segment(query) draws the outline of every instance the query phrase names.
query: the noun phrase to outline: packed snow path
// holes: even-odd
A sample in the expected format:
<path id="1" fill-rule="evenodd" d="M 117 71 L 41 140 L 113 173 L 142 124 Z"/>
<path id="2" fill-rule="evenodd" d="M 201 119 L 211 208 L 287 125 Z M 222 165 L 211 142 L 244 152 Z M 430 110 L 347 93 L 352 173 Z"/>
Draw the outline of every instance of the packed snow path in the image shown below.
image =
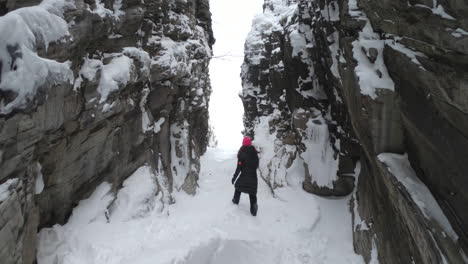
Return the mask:
<path id="1" fill-rule="evenodd" d="M 146 176 L 141 171 L 131 177 L 117 197 L 119 204 L 111 213 L 106 208 L 112 199 L 107 188 L 100 186 L 90 198 L 81 202 L 66 225 L 41 230 L 38 254 L 39 264 L 124 264 L 128 263 L 137 264 L 179 263 L 190 264 L 264 264 L 276 263 L 280 264 L 309 263 L 363 263 L 362 258 L 354 254 L 352 246 L 351 218 L 348 208 L 349 197 L 341 199 L 324 199 L 304 192 L 300 186 L 301 181 L 300 176 L 290 186 L 275 190 L 274 196 L 263 181 L 259 179 L 258 201 L 259 209 L 257 217 L 250 216 L 248 195 L 243 194 L 239 205 L 235 205 L 231 202 L 233 191 L 231 180 L 236 164 L 236 152 L 217 149 L 209 149 L 202 159 L 202 171 L 200 176 L 198 193 L 193 197 L 180 192 L 174 194 L 175 203 L 162 209 L 156 205 L 145 207 L 152 210 L 142 211 L 135 217 L 135 208 L 143 206 L 137 202 L 152 203 L 142 198 L 148 189 L 143 180 Z M 134 192 L 142 188 L 139 194 Z"/>

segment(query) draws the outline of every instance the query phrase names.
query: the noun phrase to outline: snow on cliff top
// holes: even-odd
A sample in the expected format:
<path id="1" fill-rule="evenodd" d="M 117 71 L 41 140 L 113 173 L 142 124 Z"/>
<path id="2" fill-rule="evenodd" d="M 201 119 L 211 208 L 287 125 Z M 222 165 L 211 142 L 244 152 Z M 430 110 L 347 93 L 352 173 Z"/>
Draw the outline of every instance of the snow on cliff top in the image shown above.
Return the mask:
<path id="1" fill-rule="evenodd" d="M 284 19 L 290 19 L 297 9 L 297 3 L 287 3 L 292 1 L 278 0 L 270 0 L 265 2 L 265 9 L 263 14 L 256 15 L 253 21 L 252 28 L 246 39 L 245 49 L 245 53 L 249 54 L 248 59 L 252 65 L 258 65 L 263 57 L 262 54 L 264 43 L 262 36 L 271 34 L 275 31 L 283 31 L 283 28 L 281 24 Z"/>
<path id="2" fill-rule="evenodd" d="M 33 99 L 38 88 L 48 82 L 54 83 L 68 81 L 72 81 L 73 77 L 72 73 L 69 68 L 69 63 L 61 63 L 39 57 L 36 53 L 36 46 L 43 45 L 47 50 L 49 43 L 58 41 L 69 34 L 66 21 L 60 16 L 64 9 L 71 5 L 64 1 L 58 1 L 46 0 L 41 5 L 17 9 L 0 17 L 0 31 L 2 35 L 0 39 L 0 90 L 5 91 L 12 92 L 16 95 L 12 101 L 6 102 L 4 98 L 0 101 L 0 113 L 5 114 L 9 114 L 14 108 L 24 107 L 27 102 Z"/>

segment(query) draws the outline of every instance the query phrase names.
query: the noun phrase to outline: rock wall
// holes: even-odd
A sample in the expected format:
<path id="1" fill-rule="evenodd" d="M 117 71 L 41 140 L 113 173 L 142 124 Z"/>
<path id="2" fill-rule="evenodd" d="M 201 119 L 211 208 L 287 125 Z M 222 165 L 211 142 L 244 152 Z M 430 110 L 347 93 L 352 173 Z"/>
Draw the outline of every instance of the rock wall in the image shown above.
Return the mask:
<path id="1" fill-rule="evenodd" d="M 468 44 L 467 3 L 455 0 L 438 1 L 308 0 L 289 1 L 265 0 L 264 14 L 254 20 L 253 28 L 247 40 L 245 62 L 243 66 L 243 100 L 246 113 L 244 120 L 247 133 L 254 136 L 261 147 L 268 145 L 260 139 L 270 132 L 274 135 L 267 141 L 274 142 L 275 158 L 281 161 L 287 175 L 297 161 L 304 165 L 304 189 L 318 195 L 344 195 L 352 191 L 353 181 L 356 186 L 351 204 L 355 249 L 369 263 L 373 249 L 377 249 L 379 263 L 467 263 L 468 246 L 467 212 L 468 198 L 463 190 L 467 188 L 468 159 L 467 136 L 467 52 Z M 280 186 L 282 181 L 273 165 L 263 164 L 262 176 L 271 182 L 272 188 Z M 323 171 L 336 174 L 324 178 Z M 354 173 L 359 174 L 359 180 L 351 177 Z"/>
<path id="2" fill-rule="evenodd" d="M 124 180 L 138 168 L 146 164 L 164 174 L 157 178 L 158 193 L 163 192 L 164 202 L 173 202 L 171 191 L 182 190 L 190 194 L 195 193 L 200 165 L 199 157 L 205 152 L 209 136 L 208 117 L 208 104 L 211 90 L 208 72 L 208 65 L 214 40 L 211 28 L 211 16 L 208 0 L 92 1 L 47 0 L 42 2 L 0 0 L 0 11 L 0 81 L 0 258 L 2 263 L 31 263 L 35 260 L 36 236 L 38 228 L 65 222 L 77 202 L 85 198 L 103 181 L 110 182 L 116 191 Z"/>
<path id="3" fill-rule="evenodd" d="M 317 45 L 311 26 L 312 18 L 308 13 L 311 3 L 306 2 L 296 3 L 288 3 L 284 1 L 265 1 L 264 15 L 256 18 L 246 43 L 245 58 L 242 71 L 243 87 L 242 98 L 245 110 L 244 122 L 247 134 L 253 137 L 263 153 L 274 153 L 273 157 L 262 157 L 260 166 L 262 176 L 273 189 L 288 184 L 288 176 L 298 172 L 304 175 L 305 179 L 303 186 L 306 191 L 322 195 L 348 195 L 353 189 L 354 184 L 353 169 L 353 160 L 360 158 L 355 149 L 359 147 L 350 129 L 344 129 L 348 124 L 342 101 L 334 87 L 325 88 L 322 79 L 331 78 L 320 63 L 321 55 L 319 50 L 311 49 Z"/>

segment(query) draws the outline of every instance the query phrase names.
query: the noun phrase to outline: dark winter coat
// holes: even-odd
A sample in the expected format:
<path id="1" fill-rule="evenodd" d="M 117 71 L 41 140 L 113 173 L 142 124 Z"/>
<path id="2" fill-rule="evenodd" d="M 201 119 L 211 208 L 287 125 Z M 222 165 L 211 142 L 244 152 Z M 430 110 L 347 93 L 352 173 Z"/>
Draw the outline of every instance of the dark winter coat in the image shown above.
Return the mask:
<path id="1" fill-rule="evenodd" d="M 258 183 L 256 170 L 257 170 L 259 164 L 259 160 L 258 155 L 256 149 L 252 146 L 242 146 L 238 154 L 238 159 L 237 168 L 235 172 L 232 180 L 235 185 L 236 190 L 246 193 L 252 194 L 256 194 L 257 192 Z"/>

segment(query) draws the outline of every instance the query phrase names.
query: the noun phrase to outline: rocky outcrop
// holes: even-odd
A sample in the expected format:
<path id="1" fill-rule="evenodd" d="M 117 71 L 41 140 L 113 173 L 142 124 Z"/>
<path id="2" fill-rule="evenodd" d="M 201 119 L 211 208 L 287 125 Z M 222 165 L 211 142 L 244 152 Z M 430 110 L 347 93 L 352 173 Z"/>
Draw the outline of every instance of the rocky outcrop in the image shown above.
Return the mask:
<path id="1" fill-rule="evenodd" d="M 246 132 L 258 138 L 265 136 L 264 130 L 275 133 L 269 142 L 275 142 L 275 152 L 286 168 L 291 168 L 297 159 L 305 165 L 303 189 L 319 195 L 348 194 L 352 189 L 354 167 L 359 163 L 361 168 L 352 201 L 355 250 L 370 262 L 372 249 L 377 248 L 379 263 L 467 263 L 468 233 L 466 216 L 468 199 L 464 192 L 468 184 L 466 177 L 468 160 L 466 127 L 468 123 L 466 107 L 468 29 L 467 18 L 468 6 L 460 1 L 324 1 L 290 1 L 268 0 L 265 4 L 264 16 L 257 18 L 246 44 L 246 56 L 243 68 L 245 119 Z M 310 167 L 339 168 L 329 169 L 328 186 Z M 271 179 L 278 175 L 265 163 L 263 178 Z M 315 165 L 318 156 L 308 155 L 312 149 L 319 149 L 321 163 Z M 269 120 L 265 126 L 263 119 Z"/>
<path id="2" fill-rule="evenodd" d="M 190 194 L 195 194 L 200 166 L 199 157 L 205 152 L 209 136 L 208 117 L 208 103 L 211 90 L 208 72 L 208 65 L 214 40 L 211 28 L 211 17 L 208 0 L 175 1 L 171 0 L 137 1 L 43 1 L 7 1 L 0 1 L 0 29 L 2 36 L 0 44 L 0 258 L 2 263 L 32 263 L 35 258 L 37 228 L 65 222 L 77 202 L 87 197 L 97 185 L 105 181 L 112 184 L 114 191 L 119 188 L 124 180 L 138 168 L 147 164 L 160 174 L 157 178 L 158 194 L 162 192 L 165 202 L 172 202 L 171 191 L 182 190 Z"/>
<path id="3" fill-rule="evenodd" d="M 353 163 L 359 156 L 355 151 L 357 144 L 350 129 L 345 130 L 342 125 L 348 125 L 341 98 L 337 96 L 336 89 L 332 86 L 326 90 L 321 79 L 330 77 L 321 64 L 319 50 L 310 49 L 318 44 L 311 30 L 312 17 L 308 14 L 311 3 L 306 2 L 287 4 L 283 1 L 265 1 L 264 16 L 257 17 L 246 43 L 246 54 L 242 72 L 243 84 L 243 93 L 242 97 L 246 114 L 244 118 L 246 133 L 255 138 L 257 146 L 265 150 L 264 153 L 276 153 L 271 157 L 263 157 L 260 164 L 262 177 L 268 182 L 273 189 L 288 183 L 288 175 L 300 173 L 304 175 L 305 180 L 303 184 L 304 189 L 312 193 L 328 196 L 340 196 L 349 194 L 354 188 Z M 343 120 L 340 125 L 336 120 Z"/>

